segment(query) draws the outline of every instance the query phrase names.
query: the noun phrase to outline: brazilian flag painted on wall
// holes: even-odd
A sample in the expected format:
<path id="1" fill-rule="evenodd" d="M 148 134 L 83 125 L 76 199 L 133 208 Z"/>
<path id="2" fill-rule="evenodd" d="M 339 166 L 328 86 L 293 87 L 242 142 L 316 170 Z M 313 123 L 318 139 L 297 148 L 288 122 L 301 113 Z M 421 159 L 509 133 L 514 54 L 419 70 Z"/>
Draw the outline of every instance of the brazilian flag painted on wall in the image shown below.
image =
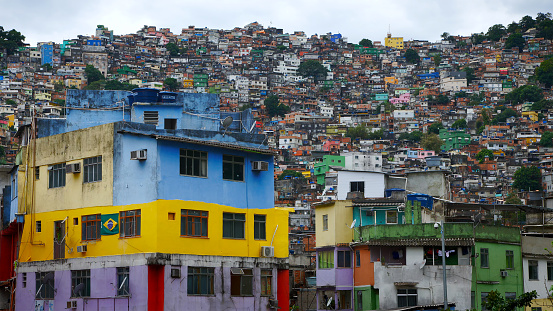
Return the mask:
<path id="1" fill-rule="evenodd" d="M 112 235 L 117 234 L 119 233 L 119 229 L 118 220 L 119 215 L 120 214 L 117 213 L 113 214 L 102 214 L 101 217 L 101 235 Z"/>

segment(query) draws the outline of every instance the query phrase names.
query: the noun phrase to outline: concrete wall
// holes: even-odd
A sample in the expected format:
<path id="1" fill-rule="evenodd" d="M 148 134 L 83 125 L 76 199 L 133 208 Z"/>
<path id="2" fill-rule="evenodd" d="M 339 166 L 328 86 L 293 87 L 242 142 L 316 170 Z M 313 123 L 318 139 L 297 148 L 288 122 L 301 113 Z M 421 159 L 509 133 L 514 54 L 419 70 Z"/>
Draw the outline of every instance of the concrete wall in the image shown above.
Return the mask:
<path id="1" fill-rule="evenodd" d="M 355 181 L 364 181 L 365 190 L 364 193 L 365 198 L 380 198 L 384 197 L 384 191 L 386 187 L 385 180 L 385 174 L 381 173 L 371 172 L 341 171 L 338 171 L 338 184 L 337 188 L 338 192 L 337 200 L 345 200 L 347 197 L 347 195 L 350 191 L 350 182 Z"/>
<path id="2" fill-rule="evenodd" d="M 381 310 L 397 308 L 397 287 L 393 282 L 410 282 L 417 289 L 418 299 L 417 301 L 418 305 L 436 304 L 443 303 L 443 291 L 442 270 L 441 266 L 425 266 L 421 268 L 423 256 L 422 247 L 414 248 L 408 247 L 406 250 L 406 265 L 400 266 L 384 266 L 379 262 L 374 262 L 375 270 L 375 288 L 379 290 L 379 306 Z M 463 310 L 470 309 L 472 266 L 447 266 L 448 302 L 456 302 L 456 310 Z"/>
<path id="3" fill-rule="evenodd" d="M 414 192 L 419 193 L 427 194 L 436 197 L 445 197 L 448 193 L 448 185 L 445 177 L 445 173 L 441 171 L 427 171 L 423 172 L 416 172 L 408 173 L 407 190 Z"/>

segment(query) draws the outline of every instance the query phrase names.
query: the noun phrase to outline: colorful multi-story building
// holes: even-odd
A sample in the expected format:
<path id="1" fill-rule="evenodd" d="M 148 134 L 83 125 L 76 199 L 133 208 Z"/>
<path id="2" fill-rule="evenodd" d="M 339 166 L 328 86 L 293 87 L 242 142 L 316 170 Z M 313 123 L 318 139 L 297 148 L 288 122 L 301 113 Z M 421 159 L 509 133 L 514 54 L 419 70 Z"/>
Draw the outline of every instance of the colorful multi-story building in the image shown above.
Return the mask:
<path id="1" fill-rule="evenodd" d="M 464 131 L 460 130 L 454 130 L 440 129 L 439 133 L 439 137 L 443 142 L 441 149 L 447 151 L 455 149 L 460 149 L 467 145 L 469 145 L 471 141 L 471 136 Z"/>
<path id="2" fill-rule="evenodd" d="M 391 48 L 393 48 L 401 50 L 404 48 L 404 44 L 403 37 L 393 37 L 392 38 L 391 33 L 388 33 L 386 38 L 385 39 L 385 46 Z"/>
<path id="3" fill-rule="evenodd" d="M 336 155 L 325 155 L 322 162 L 314 164 L 313 174 L 316 179 L 318 184 L 325 185 L 325 180 L 326 172 L 328 172 L 331 166 L 345 167 L 345 157 Z"/>
<path id="4" fill-rule="evenodd" d="M 193 310 L 255 309 L 289 309 L 288 245 L 288 209 L 274 208 L 273 153 L 263 144 L 264 136 L 246 132 L 254 121 L 249 112 L 225 113 L 219 112 L 217 95 L 161 92 L 153 89 L 136 89 L 133 93 L 122 91 L 87 91 L 69 90 L 67 94 L 68 113 L 66 119 L 41 119 L 28 128 L 30 140 L 22 151 L 18 176 L 19 212 L 26 219 L 18 252 L 16 310 L 28 310 L 42 307 L 46 310 L 73 308 L 83 309 L 174 310 L 182 308 Z"/>

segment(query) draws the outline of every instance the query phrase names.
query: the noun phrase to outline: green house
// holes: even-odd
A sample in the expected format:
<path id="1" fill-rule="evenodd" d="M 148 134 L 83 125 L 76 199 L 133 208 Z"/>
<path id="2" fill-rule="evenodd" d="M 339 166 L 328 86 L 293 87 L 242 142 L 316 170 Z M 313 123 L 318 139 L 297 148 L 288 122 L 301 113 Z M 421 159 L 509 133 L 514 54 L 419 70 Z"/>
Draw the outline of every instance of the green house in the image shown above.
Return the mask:
<path id="1" fill-rule="evenodd" d="M 328 172 L 330 166 L 336 166 L 345 167 L 345 156 L 328 155 L 323 156 L 323 161 L 314 165 L 314 171 L 313 173 L 317 180 L 317 183 L 324 186 L 325 184 L 325 180 L 326 172 Z"/>
<path id="2" fill-rule="evenodd" d="M 467 145 L 469 145 L 471 141 L 471 137 L 470 134 L 466 133 L 462 130 L 454 130 L 440 129 L 439 136 L 442 140 L 443 144 L 441 148 L 442 150 L 449 151 L 455 149 L 460 149 Z"/>

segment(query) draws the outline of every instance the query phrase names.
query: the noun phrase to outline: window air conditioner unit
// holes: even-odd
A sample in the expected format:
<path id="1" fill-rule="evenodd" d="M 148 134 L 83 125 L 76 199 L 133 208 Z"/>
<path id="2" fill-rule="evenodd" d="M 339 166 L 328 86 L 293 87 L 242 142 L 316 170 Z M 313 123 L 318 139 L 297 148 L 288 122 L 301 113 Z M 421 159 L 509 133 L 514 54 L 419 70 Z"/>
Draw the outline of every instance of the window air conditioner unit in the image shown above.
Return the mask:
<path id="1" fill-rule="evenodd" d="M 257 171 L 268 171 L 268 162 L 264 161 L 252 161 L 252 170 Z"/>
<path id="2" fill-rule="evenodd" d="M 80 163 L 74 163 L 70 164 L 67 164 L 66 167 L 66 172 L 67 174 L 74 173 L 80 173 L 81 171 L 81 167 Z"/>
<path id="3" fill-rule="evenodd" d="M 171 268 L 171 277 L 174 278 L 180 278 L 181 276 L 181 270 L 178 268 Z"/>
<path id="4" fill-rule="evenodd" d="M 507 277 L 508 276 L 508 272 L 504 270 L 501 270 L 500 272 L 500 276 L 503 277 Z"/>
<path id="5" fill-rule="evenodd" d="M 131 160 L 146 160 L 147 158 L 147 149 L 143 149 L 139 150 L 131 151 Z"/>
<path id="6" fill-rule="evenodd" d="M 261 257 L 274 257 L 274 247 L 272 246 L 262 246 L 261 249 Z"/>
<path id="7" fill-rule="evenodd" d="M 78 245 L 77 248 L 77 252 L 82 253 L 88 252 L 87 251 L 87 245 Z"/>
<path id="8" fill-rule="evenodd" d="M 67 309 L 73 309 L 77 308 L 77 301 L 75 300 L 69 300 L 71 301 L 67 301 L 66 308 Z"/>

